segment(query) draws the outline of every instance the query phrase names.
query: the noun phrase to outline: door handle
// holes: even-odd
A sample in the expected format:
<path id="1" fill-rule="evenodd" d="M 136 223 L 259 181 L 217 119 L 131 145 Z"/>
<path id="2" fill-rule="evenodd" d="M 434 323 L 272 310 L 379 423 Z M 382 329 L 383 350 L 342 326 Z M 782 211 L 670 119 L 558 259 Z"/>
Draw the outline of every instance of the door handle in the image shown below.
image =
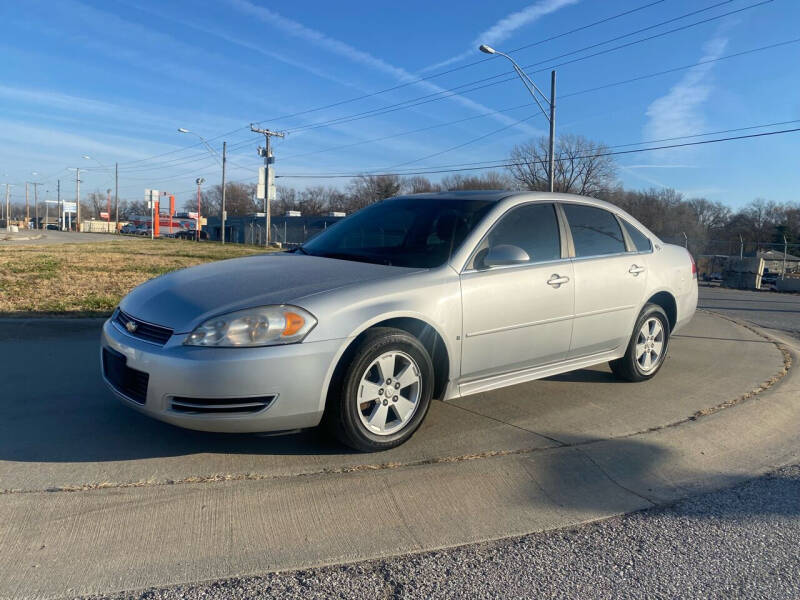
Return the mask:
<path id="1" fill-rule="evenodd" d="M 569 277 L 564 276 L 560 276 L 557 274 L 553 274 L 550 279 L 547 280 L 547 284 L 555 288 L 559 288 L 562 285 L 569 282 Z"/>
<path id="2" fill-rule="evenodd" d="M 634 275 L 634 276 L 638 276 L 638 275 L 646 270 L 646 267 L 642 266 L 638 266 L 635 264 L 630 267 L 630 268 L 628 272 Z"/>

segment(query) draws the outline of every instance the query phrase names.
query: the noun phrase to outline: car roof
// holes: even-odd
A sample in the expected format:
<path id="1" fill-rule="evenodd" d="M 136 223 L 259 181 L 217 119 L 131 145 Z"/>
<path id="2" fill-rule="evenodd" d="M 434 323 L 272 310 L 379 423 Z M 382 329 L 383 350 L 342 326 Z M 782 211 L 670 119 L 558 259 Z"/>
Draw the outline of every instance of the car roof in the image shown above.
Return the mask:
<path id="1" fill-rule="evenodd" d="M 465 200 L 479 200 L 496 202 L 519 192 L 504 190 L 472 190 L 468 191 L 458 191 L 430 192 L 414 194 L 405 194 L 399 197 L 417 198 L 424 199 L 442 199 Z"/>

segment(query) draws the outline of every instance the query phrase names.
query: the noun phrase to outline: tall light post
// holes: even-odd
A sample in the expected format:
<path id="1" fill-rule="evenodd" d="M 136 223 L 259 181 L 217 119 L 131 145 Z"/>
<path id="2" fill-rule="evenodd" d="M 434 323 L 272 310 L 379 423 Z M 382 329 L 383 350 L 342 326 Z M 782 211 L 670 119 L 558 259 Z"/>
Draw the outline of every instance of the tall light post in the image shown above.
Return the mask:
<path id="1" fill-rule="evenodd" d="M 555 119 L 556 97 L 556 70 L 551 70 L 551 92 L 549 100 L 545 95 L 536 85 L 533 81 L 516 62 L 507 54 L 484 44 L 479 46 L 479 50 L 487 54 L 503 56 L 511 62 L 517 74 L 524 84 L 549 123 L 550 127 L 549 136 L 549 166 L 548 170 L 549 186 L 549 191 L 554 193 L 554 173 L 555 161 L 554 157 L 555 141 Z M 537 92 L 548 107 L 549 113 L 544 107 L 537 96 Z"/>
<path id="2" fill-rule="evenodd" d="M 86 160 L 92 160 L 98 164 L 102 169 L 106 171 L 110 171 L 110 168 L 105 165 L 101 162 L 95 158 L 89 155 L 82 155 L 82 158 Z M 107 230 L 110 229 L 110 196 L 111 190 L 109 187 L 107 190 Z M 116 171 L 116 164 L 115 166 L 115 173 Z"/>
<path id="3" fill-rule="evenodd" d="M 80 199 L 80 167 L 70 167 L 69 170 L 75 170 L 76 196 L 76 233 L 80 231 L 81 208 Z M 71 218 L 71 210 L 70 213 L 70 225 L 69 230 L 71 230 L 72 221 Z"/>
<path id="4" fill-rule="evenodd" d="M 195 136 L 202 142 L 205 147 L 215 158 L 222 165 L 222 204 L 220 218 L 221 216 L 221 243 L 225 244 L 225 230 L 226 212 L 225 208 L 226 196 L 226 142 L 223 140 L 223 145 L 222 158 L 218 154 L 203 136 L 193 131 L 181 127 L 176 130 L 182 134 L 190 134 Z M 198 210 L 198 240 L 199 238 L 199 223 L 200 215 Z"/>
<path id="5" fill-rule="evenodd" d="M 200 241 L 201 221 L 201 185 L 205 182 L 205 178 L 200 177 L 196 179 L 197 189 L 197 210 L 196 233 L 196 241 Z"/>

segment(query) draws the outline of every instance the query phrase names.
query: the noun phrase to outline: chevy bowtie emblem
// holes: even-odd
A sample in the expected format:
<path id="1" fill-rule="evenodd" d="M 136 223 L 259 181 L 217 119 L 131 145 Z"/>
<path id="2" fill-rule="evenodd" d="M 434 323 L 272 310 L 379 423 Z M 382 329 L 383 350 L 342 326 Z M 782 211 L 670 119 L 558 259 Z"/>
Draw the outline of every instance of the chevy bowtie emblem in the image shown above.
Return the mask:
<path id="1" fill-rule="evenodd" d="M 125 325 L 126 329 L 131 333 L 133 333 L 137 330 L 138 326 L 134 321 L 128 321 Z"/>

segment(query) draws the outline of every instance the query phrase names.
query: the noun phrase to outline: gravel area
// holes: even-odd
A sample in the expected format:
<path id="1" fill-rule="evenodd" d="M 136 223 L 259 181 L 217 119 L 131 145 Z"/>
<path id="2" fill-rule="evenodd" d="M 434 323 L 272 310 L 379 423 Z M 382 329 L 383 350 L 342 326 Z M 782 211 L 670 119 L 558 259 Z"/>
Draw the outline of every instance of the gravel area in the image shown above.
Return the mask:
<path id="1" fill-rule="evenodd" d="M 661 507 L 575 528 L 434 552 L 347 565 L 189 585 L 109 596 L 116 599 L 313 598 L 578 598 L 582 599 L 613 598 L 671 599 L 676 598 L 734 598 L 795 599 L 800 597 L 800 466 L 790 466 L 737 487 L 688 499 L 668 507 Z"/>

